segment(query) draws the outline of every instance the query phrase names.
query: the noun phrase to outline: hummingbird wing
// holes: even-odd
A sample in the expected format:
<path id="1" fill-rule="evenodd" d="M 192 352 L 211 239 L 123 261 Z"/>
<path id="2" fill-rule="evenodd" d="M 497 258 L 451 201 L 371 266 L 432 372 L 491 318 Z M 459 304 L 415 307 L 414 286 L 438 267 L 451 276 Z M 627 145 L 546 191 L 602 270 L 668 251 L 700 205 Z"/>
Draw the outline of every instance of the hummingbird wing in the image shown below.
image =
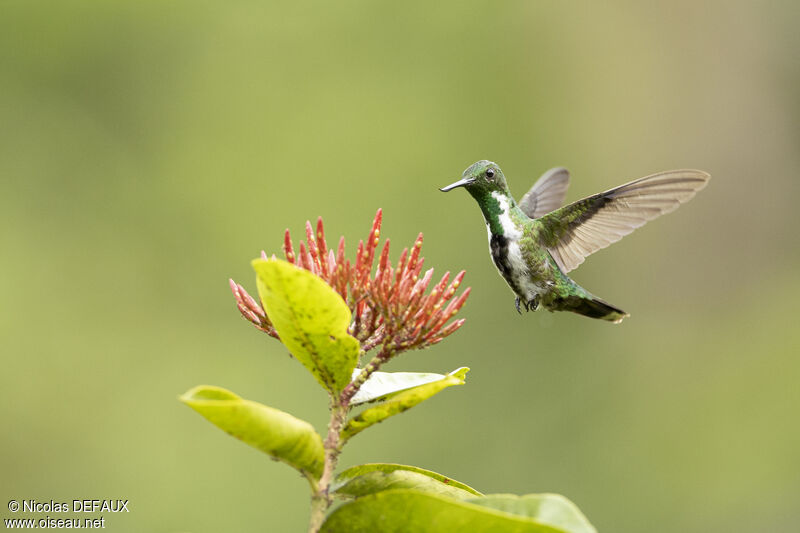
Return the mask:
<path id="1" fill-rule="evenodd" d="M 563 204 L 567 189 L 569 185 L 569 174 L 568 170 L 562 167 L 557 167 L 549 170 L 542 175 L 522 198 L 518 204 L 522 211 L 530 218 L 538 218 L 558 208 Z"/>
<path id="2" fill-rule="evenodd" d="M 560 268 L 566 273 L 578 267 L 587 256 L 619 240 L 647 222 L 676 209 L 691 198 L 708 183 L 710 175 L 700 170 L 674 170 L 654 174 L 578 201 L 556 210 L 540 218 L 542 239 Z"/>

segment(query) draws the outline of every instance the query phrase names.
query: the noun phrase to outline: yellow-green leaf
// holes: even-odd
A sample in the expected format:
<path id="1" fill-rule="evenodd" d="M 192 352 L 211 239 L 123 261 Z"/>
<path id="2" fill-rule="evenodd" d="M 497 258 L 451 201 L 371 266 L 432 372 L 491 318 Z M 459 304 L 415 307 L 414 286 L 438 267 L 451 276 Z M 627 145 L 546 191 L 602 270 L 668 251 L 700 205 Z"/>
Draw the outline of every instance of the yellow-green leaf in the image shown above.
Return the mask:
<path id="1" fill-rule="evenodd" d="M 256 259 L 252 263 L 257 275 L 257 283 L 260 299 L 269 318 L 283 343 L 297 360 L 301 362 L 327 390 L 337 395 L 350 381 L 353 370 L 357 364 L 360 348 L 359 342 L 347 332 L 351 319 L 351 313 L 343 299 L 319 277 L 308 271 L 281 260 Z"/>
<path id="2" fill-rule="evenodd" d="M 232 436 L 303 472 L 319 478 L 322 472 L 324 463 L 324 451 L 321 437 L 310 424 L 284 412 L 255 402 L 243 399 L 232 392 L 222 388 L 213 386 L 198 386 L 188 391 L 180 397 L 181 401 L 195 410 L 212 423 Z"/>
<path id="3" fill-rule="evenodd" d="M 571 533 L 596 533 L 595 529 L 574 503 L 563 496 L 556 494 L 532 494 L 520 496 L 511 494 L 495 494 L 468 499 L 466 501 L 490 508 L 520 516 L 528 517 L 538 521 Z"/>
<path id="4" fill-rule="evenodd" d="M 358 390 L 351 400 L 350 405 L 357 405 L 383 399 L 394 393 L 428 383 L 446 379 L 446 375 L 435 373 L 401 372 L 384 372 L 376 371 L 371 374 L 367 380 Z M 357 368 L 353 372 L 353 379 L 356 379 L 362 370 Z M 460 372 L 460 368 L 450 373 L 453 374 Z"/>
<path id="5" fill-rule="evenodd" d="M 388 395 L 385 401 L 373 407 L 366 409 L 356 416 L 349 420 L 341 434 L 343 442 L 370 426 L 402 412 L 435 395 L 444 389 L 454 385 L 464 385 L 464 376 L 469 371 L 468 367 L 463 367 L 437 381 L 421 385 L 392 394 Z"/>
<path id="6" fill-rule="evenodd" d="M 523 514 L 496 509 L 488 505 L 478 505 L 476 501 L 494 498 L 489 496 L 467 501 L 410 489 L 392 489 L 364 496 L 341 506 L 328 517 L 320 530 L 324 533 L 372 533 L 378 531 L 382 533 L 398 533 L 412 531 L 416 533 L 435 533 L 457 531 L 476 533 L 595 533 L 594 529 L 572 503 L 562 497 L 557 497 L 570 505 L 560 506 L 555 516 L 548 512 L 541 514 L 526 509 Z M 572 514 L 576 512 L 582 520 L 562 517 L 560 513 Z M 521 497 L 533 503 L 536 497 Z M 541 495 L 547 498 L 555 495 Z"/>
<path id="7" fill-rule="evenodd" d="M 359 497 L 390 489 L 409 488 L 424 492 L 462 499 L 483 495 L 469 486 L 435 472 L 416 467 L 397 464 L 372 463 L 355 466 L 347 469 L 340 473 L 331 487 L 331 491 L 334 495 L 344 497 Z"/>

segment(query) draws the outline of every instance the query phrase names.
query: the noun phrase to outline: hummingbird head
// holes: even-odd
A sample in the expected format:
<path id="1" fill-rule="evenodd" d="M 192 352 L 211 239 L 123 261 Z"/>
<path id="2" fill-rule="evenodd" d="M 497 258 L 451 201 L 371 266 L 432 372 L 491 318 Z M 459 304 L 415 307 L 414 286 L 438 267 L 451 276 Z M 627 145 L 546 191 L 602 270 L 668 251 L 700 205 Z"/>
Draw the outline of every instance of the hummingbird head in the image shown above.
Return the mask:
<path id="1" fill-rule="evenodd" d="M 499 167 L 493 162 L 485 160 L 480 160 L 469 167 L 462 173 L 462 179 L 440 189 L 443 193 L 459 187 L 465 187 L 472 196 L 477 199 L 491 195 L 492 192 L 499 192 L 508 195 L 507 184 L 504 175 Z"/>

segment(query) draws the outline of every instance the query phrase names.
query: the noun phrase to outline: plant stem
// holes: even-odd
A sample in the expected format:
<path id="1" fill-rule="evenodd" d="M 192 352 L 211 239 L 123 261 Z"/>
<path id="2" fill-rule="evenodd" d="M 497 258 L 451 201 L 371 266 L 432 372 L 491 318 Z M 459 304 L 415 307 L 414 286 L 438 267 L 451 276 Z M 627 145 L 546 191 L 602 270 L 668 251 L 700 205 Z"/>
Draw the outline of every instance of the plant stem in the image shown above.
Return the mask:
<path id="1" fill-rule="evenodd" d="M 395 350 L 389 343 L 385 343 L 380 352 L 367 364 L 359 375 L 349 384 L 345 388 L 338 397 L 332 397 L 330 409 L 331 413 L 327 436 L 324 442 L 325 459 L 323 473 L 315 487 L 312 483 L 311 515 L 308 533 L 317 533 L 323 524 L 326 512 L 331 503 L 329 489 L 343 444 L 340 435 L 350 408 L 350 401 L 353 396 L 366 381 L 380 366 L 394 355 Z"/>
<path id="2" fill-rule="evenodd" d="M 326 511 L 329 505 L 327 498 L 319 493 L 312 494 L 311 507 L 311 516 L 308 531 L 310 533 L 317 533 L 320 529 L 324 520 Z"/>
<path id="3" fill-rule="evenodd" d="M 384 345 L 376 356 L 372 358 L 357 377 L 345 387 L 340 396 L 340 402 L 347 405 L 354 395 L 367 380 L 371 374 L 378 370 L 382 364 L 389 360 L 395 354 L 395 349 L 390 346 Z"/>
<path id="4" fill-rule="evenodd" d="M 311 514 L 308 533 L 317 533 L 323 524 L 326 512 L 331 503 L 331 498 L 329 494 L 329 490 L 342 445 L 340 438 L 340 434 L 346 418 L 349 407 L 348 402 L 341 402 L 338 398 L 334 398 L 331 407 L 331 416 L 328 427 L 328 433 L 324 442 L 325 458 L 323 473 L 316 488 L 312 493 Z"/>

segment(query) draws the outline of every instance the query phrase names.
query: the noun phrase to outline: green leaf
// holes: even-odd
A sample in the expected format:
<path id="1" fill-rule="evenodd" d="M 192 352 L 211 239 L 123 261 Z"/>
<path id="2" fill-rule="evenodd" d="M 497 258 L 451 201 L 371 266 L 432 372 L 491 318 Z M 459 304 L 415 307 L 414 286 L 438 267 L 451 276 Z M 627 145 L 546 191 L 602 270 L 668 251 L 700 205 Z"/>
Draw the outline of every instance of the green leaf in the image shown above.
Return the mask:
<path id="1" fill-rule="evenodd" d="M 449 376 L 436 373 L 388 372 L 378 372 L 371 374 L 351 400 L 350 405 L 356 405 L 382 399 L 390 394 L 447 378 Z M 357 368 L 353 372 L 352 379 L 356 379 L 362 370 Z M 464 367 L 451 372 L 451 375 L 460 372 Z"/>
<path id="2" fill-rule="evenodd" d="M 321 437 L 310 424 L 284 412 L 255 402 L 243 399 L 232 392 L 219 387 L 201 385 L 188 391 L 180 397 L 181 401 L 195 410 L 212 423 L 230 435 L 305 473 L 311 474 L 316 480 L 321 476 L 324 463 L 324 451 Z"/>
<path id="3" fill-rule="evenodd" d="M 350 310 L 341 297 L 319 277 L 308 271 L 281 260 L 256 259 L 252 263 L 257 275 L 258 292 L 265 310 L 283 343 L 295 357 L 313 374 L 320 384 L 333 394 L 338 394 L 348 384 L 359 357 L 360 343 L 347 332 L 351 319 Z"/>
<path id="4" fill-rule="evenodd" d="M 467 500 L 466 501 L 490 508 L 533 519 L 571 533 L 596 533 L 595 529 L 574 503 L 563 496 L 556 494 L 534 494 L 519 496 L 511 494 L 495 494 Z"/>
<path id="5" fill-rule="evenodd" d="M 359 497 L 374 493 L 391 489 L 410 488 L 418 491 L 452 497 L 458 499 L 470 498 L 483 495 L 469 486 L 431 471 L 411 466 L 395 464 L 372 463 L 355 466 L 345 470 L 339 474 L 331 487 L 331 492 L 338 496 Z"/>
<path id="6" fill-rule="evenodd" d="M 449 531 L 467 531 L 471 533 L 580 533 L 596 531 L 584 520 L 584 525 L 575 529 L 565 526 L 550 523 L 548 517 L 537 517 L 521 516 L 471 502 L 423 492 L 411 489 L 392 489 L 361 497 L 341 506 L 330 515 L 321 528 L 321 532 L 334 533 L 345 531 L 349 533 L 371 533 L 377 531 L 384 533 L 398 533 L 412 531 L 419 533 L 437 533 Z"/>
<path id="7" fill-rule="evenodd" d="M 444 389 L 454 385 L 464 385 L 464 376 L 469 371 L 468 367 L 463 367 L 447 375 L 444 379 L 418 386 L 396 393 L 388 395 L 386 401 L 370 408 L 366 409 L 358 415 L 349 420 L 341 434 L 343 442 L 370 426 L 402 412 L 435 395 Z"/>

